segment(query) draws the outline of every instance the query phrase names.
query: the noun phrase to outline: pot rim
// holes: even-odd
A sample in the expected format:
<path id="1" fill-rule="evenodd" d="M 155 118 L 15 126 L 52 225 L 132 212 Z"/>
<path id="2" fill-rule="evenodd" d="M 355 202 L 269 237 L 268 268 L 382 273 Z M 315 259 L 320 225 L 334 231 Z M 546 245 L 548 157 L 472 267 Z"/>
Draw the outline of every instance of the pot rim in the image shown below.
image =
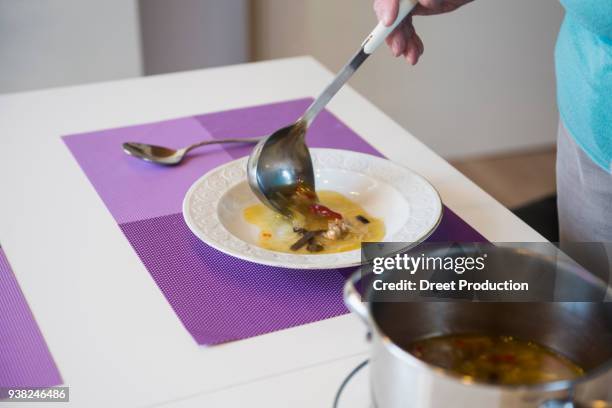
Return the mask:
<path id="1" fill-rule="evenodd" d="M 402 360 L 410 363 L 418 368 L 423 368 L 435 375 L 456 381 L 470 387 L 481 387 L 500 390 L 527 392 L 533 392 L 537 391 L 544 392 L 568 390 L 573 388 L 577 385 L 591 380 L 612 369 L 612 360 L 611 360 L 579 377 L 572 380 L 563 380 L 527 385 L 518 385 L 496 384 L 489 383 L 477 380 L 468 380 L 450 370 L 428 363 L 414 356 L 397 345 L 385 334 L 377 327 L 377 333 L 386 349 L 394 355 Z"/>
<path id="2" fill-rule="evenodd" d="M 493 384 L 476 380 L 468 380 L 450 370 L 428 363 L 420 359 L 398 346 L 381 328 L 374 318 L 369 318 L 370 325 L 380 339 L 386 349 L 394 355 L 402 360 L 414 365 L 418 368 L 422 368 L 442 378 L 447 378 L 461 383 L 466 386 L 475 387 L 482 387 L 492 389 L 520 392 L 544 392 L 568 390 L 573 388 L 577 385 L 598 377 L 603 373 L 612 370 L 612 358 L 603 364 L 587 372 L 583 375 L 571 380 L 562 380 L 526 385 Z M 557 259 L 553 259 L 549 256 L 530 250 L 526 250 L 532 255 L 549 261 L 562 262 L 571 268 L 578 271 L 580 276 L 584 275 L 583 270 L 575 265 L 564 260 Z M 373 317 L 372 308 L 372 302 L 368 302 L 367 307 L 369 316 Z M 501 246 L 500 248 L 516 252 L 518 248 L 507 247 Z M 588 275 L 585 280 L 591 281 L 598 278 Z M 606 285 L 608 294 L 612 295 L 612 288 Z M 565 303 L 593 303 L 591 302 L 562 302 Z M 525 253 L 525 248 L 520 250 Z"/>

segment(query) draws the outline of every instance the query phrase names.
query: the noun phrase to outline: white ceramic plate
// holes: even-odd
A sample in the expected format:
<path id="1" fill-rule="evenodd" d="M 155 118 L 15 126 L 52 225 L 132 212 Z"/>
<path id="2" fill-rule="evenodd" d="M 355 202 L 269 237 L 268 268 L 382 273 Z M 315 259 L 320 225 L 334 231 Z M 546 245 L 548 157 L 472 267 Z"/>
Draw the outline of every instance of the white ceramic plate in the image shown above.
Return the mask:
<path id="1" fill-rule="evenodd" d="M 343 194 L 359 204 L 371 215 L 383 219 L 386 229 L 385 242 L 396 242 L 417 243 L 422 241 L 434 231 L 441 218 L 442 206 L 438 193 L 425 179 L 406 168 L 387 160 L 366 154 L 343 150 L 327 149 L 311 149 L 316 176 L 316 186 L 318 190 L 331 190 Z M 296 254 L 276 252 L 261 248 L 257 245 L 259 229 L 245 221 L 242 210 L 258 201 L 246 182 L 246 169 L 247 157 L 228 163 L 210 171 L 192 185 L 184 198 L 183 213 L 186 223 L 194 234 L 207 244 L 225 253 L 245 260 L 267 265 L 298 269 L 326 269 L 356 266 L 361 263 L 360 249 L 336 254 Z"/>

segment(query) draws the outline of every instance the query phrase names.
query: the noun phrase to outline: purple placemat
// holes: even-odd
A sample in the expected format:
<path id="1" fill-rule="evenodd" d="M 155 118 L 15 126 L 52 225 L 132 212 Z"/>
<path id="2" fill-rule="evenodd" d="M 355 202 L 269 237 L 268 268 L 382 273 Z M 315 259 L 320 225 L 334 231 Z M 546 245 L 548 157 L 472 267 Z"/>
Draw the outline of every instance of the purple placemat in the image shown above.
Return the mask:
<path id="1" fill-rule="evenodd" d="M 61 376 L 15 277 L 1 247 L 0 249 L 0 388 L 35 387 L 45 388 L 62 384 Z M 6 393 L 0 390 L 0 398 L 7 397 Z"/>
<path id="2" fill-rule="evenodd" d="M 223 163 L 249 154 L 252 145 L 222 145 L 201 149 L 183 166 L 172 168 L 159 167 L 124 156 L 120 147 L 123 142 L 134 141 L 179 147 L 200 140 L 230 137 L 250 137 L 264 135 L 296 120 L 313 100 L 308 98 L 285 102 L 84 134 L 64 136 L 65 142 L 183 324 L 198 343 L 208 345 L 246 338 L 348 313 L 342 302 L 342 287 L 349 270 L 310 271 L 285 269 L 259 265 L 225 255 L 201 242 L 188 230 L 181 213 L 182 200 L 189 187 L 205 173 Z M 311 147 L 341 148 L 381 156 L 376 150 L 328 111 L 323 111 L 309 131 L 308 142 Z M 483 237 L 449 210 L 445 209 L 441 225 L 430 239 L 438 241 L 484 241 Z"/>

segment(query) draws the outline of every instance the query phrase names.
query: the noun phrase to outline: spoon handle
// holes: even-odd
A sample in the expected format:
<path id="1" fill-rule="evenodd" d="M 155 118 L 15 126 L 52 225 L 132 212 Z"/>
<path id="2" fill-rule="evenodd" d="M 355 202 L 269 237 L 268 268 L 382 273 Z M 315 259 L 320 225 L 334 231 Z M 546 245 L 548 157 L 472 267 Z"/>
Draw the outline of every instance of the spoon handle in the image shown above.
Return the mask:
<path id="1" fill-rule="evenodd" d="M 360 49 L 346 65 L 342 69 L 333 80 L 309 107 L 301 119 L 308 127 L 316 117 L 369 56 L 374 53 L 386 38 L 408 15 L 417 4 L 417 0 L 400 0 L 399 11 L 396 19 L 389 27 L 380 22 L 362 44 Z"/>
<path id="2" fill-rule="evenodd" d="M 203 146 L 216 144 L 231 143 L 256 143 L 263 139 L 261 136 L 257 138 L 234 138 L 214 140 L 208 140 L 197 143 L 184 148 L 184 153 L 186 153 L 193 149 Z"/>

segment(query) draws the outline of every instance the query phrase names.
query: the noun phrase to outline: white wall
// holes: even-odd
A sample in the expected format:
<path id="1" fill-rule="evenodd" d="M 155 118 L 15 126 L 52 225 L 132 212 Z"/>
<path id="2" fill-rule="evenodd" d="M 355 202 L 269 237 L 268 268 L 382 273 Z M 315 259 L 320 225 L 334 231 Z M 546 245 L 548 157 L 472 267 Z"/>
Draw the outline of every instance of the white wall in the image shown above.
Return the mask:
<path id="1" fill-rule="evenodd" d="M 59 86 L 137 76 L 142 72 L 141 64 L 137 8 L 136 0 L 0 0 L 0 93 Z"/>
<path id="2" fill-rule="evenodd" d="M 250 44 L 255 58 L 262 59 L 311 54 L 333 70 L 340 68 L 376 22 L 368 0 L 140 0 L 142 15 L 135 0 L 0 0 L 0 93 L 138 76 L 145 72 L 149 74 L 242 62 L 248 57 Z M 426 51 L 422 62 L 415 68 L 392 58 L 386 48 L 371 58 L 356 75 L 351 84 L 396 120 L 441 154 L 451 157 L 535 147 L 553 142 L 557 123 L 553 62 L 553 48 L 563 11 L 556 0 L 477 0 L 458 12 L 443 16 L 417 18 L 416 25 L 425 42 Z M 140 22 L 144 36 L 140 47 Z M 248 22 L 249 5 L 253 14 Z"/>
<path id="3" fill-rule="evenodd" d="M 536 147 L 554 142 L 557 119 L 553 58 L 554 44 L 562 16 L 562 9 L 556 0 L 477 0 L 465 8 L 449 15 L 417 18 L 416 25 L 425 43 L 425 53 L 417 68 L 410 67 L 401 60 L 394 60 L 387 49 L 381 50 L 364 65 L 351 82 L 354 87 L 427 144 L 446 157 L 454 157 Z M 334 71 L 341 67 L 375 24 L 370 0 L 254 0 L 254 52 L 257 60 L 310 53 Z"/>
<path id="4" fill-rule="evenodd" d="M 249 21 L 247 0 L 140 0 L 140 17 L 145 74 L 154 74 L 247 62 L 249 55 Z"/>

